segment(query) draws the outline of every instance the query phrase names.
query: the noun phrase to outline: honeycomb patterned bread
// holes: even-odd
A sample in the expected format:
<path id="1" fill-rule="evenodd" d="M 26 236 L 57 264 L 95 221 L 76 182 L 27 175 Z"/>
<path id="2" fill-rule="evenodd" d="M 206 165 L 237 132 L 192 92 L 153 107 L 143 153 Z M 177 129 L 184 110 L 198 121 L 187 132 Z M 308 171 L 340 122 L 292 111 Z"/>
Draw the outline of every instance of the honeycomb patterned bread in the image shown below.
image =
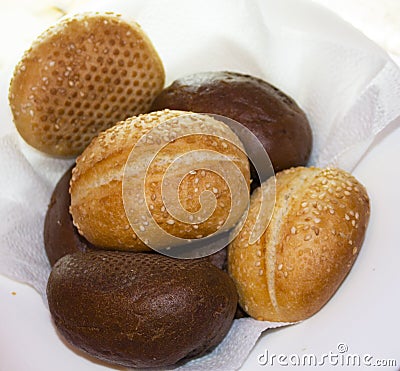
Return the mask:
<path id="1" fill-rule="evenodd" d="M 15 125 L 18 131 L 27 143 L 41 151 L 54 156 L 70 157 L 79 154 L 98 133 L 110 127 L 120 120 L 148 111 L 153 100 L 163 87 L 165 75 L 162 63 L 150 40 L 136 23 L 124 21 L 120 16 L 110 13 L 84 13 L 63 20 L 43 33 L 33 44 L 16 67 L 10 84 L 9 99 Z"/>

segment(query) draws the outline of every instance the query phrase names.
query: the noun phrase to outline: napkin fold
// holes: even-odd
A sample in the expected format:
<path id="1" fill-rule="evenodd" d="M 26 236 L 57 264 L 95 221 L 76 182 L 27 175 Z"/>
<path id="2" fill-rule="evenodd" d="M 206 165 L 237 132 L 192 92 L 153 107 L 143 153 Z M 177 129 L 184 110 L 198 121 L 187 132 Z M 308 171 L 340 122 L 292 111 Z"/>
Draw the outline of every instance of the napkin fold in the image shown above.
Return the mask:
<path id="1" fill-rule="evenodd" d="M 98 10 L 117 11 L 138 21 L 153 41 L 164 63 L 169 82 L 188 73 L 210 70 L 231 70 L 255 75 L 272 83 L 293 97 L 305 111 L 310 121 L 314 137 L 314 145 L 310 164 L 318 166 L 336 166 L 351 171 L 361 159 L 378 134 L 400 115 L 400 70 L 388 55 L 350 26 L 319 6 L 303 0 L 249 0 L 203 0 L 201 4 L 182 0 L 159 1 L 155 0 L 125 2 L 124 0 L 90 2 L 74 10 Z M 43 222 L 52 191 L 57 181 L 73 161 L 54 159 L 40 154 L 23 143 L 15 132 L 0 137 L 0 274 L 31 285 L 41 294 L 45 302 L 45 288 L 50 269 L 43 247 Z M 227 337 L 211 354 L 181 366 L 179 370 L 235 370 L 241 366 L 263 330 L 286 324 L 263 322 L 247 318 L 235 321 Z M 7 109 L 8 102 L 1 101 L 2 108 Z"/>

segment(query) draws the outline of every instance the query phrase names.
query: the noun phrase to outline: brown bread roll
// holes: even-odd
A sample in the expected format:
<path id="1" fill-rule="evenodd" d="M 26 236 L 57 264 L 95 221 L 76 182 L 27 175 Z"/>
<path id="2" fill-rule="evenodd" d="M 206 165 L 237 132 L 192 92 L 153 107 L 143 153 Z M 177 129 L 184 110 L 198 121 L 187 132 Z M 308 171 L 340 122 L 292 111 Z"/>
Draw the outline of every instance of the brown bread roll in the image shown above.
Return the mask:
<path id="1" fill-rule="evenodd" d="M 82 236 L 78 232 L 72 221 L 72 217 L 69 212 L 70 201 L 69 186 L 72 173 L 72 167 L 66 171 L 57 184 L 53 192 L 46 214 L 44 226 L 44 245 L 51 267 L 63 256 L 77 252 L 85 252 L 96 248 L 91 244 Z"/>
<path id="2" fill-rule="evenodd" d="M 204 72 L 191 75 L 178 79 L 160 93 L 152 104 L 151 110 L 160 110 L 165 108 L 223 115 L 239 122 L 251 130 L 260 141 L 266 150 L 276 171 L 296 166 L 306 165 L 310 156 L 312 147 L 312 132 L 306 116 L 296 102 L 274 86 L 256 77 L 233 72 L 224 72 Z M 252 180 L 257 178 L 256 172 L 252 168 Z"/>
<path id="3" fill-rule="evenodd" d="M 138 212 L 138 202 L 126 208 L 124 203 L 123 192 L 124 172 L 128 169 L 134 171 L 142 165 L 150 155 L 157 154 L 150 166 L 142 172 L 136 173 L 132 179 L 140 179 L 146 175 L 144 186 L 146 201 L 152 216 L 162 231 L 179 238 L 188 239 L 199 239 L 216 232 L 228 220 L 226 228 L 234 226 L 248 206 L 246 198 L 236 197 L 238 183 L 230 184 L 212 170 L 208 170 L 209 166 L 221 168 L 234 164 L 243 179 L 245 191 L 248 196 L 249 178 L 249 163 L 240 141 L 228 126 L 206 115 L 189 116 L 187 126 L 178 124 L 177 119 L 184 116 L 188 117 L 188 112 L 164 110 L 127 119 L 104 132 L 94 139 L 77 160 L 71 180 L 71 212 L 74 224 L 82 235 L 94 245 L 110 249 L 133 251 L 148 251 L 149 249 L 132 228 L 127 215 L 141 223 L 140 230 L 148 234 L 149 223 L 144 215 Z M 180 167 L 172 171 L 172 178 L 181 180 L 178 193 L 182 208 L 193 214 L 200 209 L 199 195 L 206 190 L 214 196 L 217 204 L 210 217 L 198 224 L 183 221 L 173 217 L 166 208 L 161 187 L 163 177 L 171 162 L 178 157 L 199 150 L 205 150 L 226 156 L 224 160 L 198 156 L 188 164 L 191 168 L 190 172 Z M 174 125 L 173 131 L 168 129 L 152 132 L 151 139 L 133 160 L 136 166 L 126 165 L 129 155 L 141 137 L 168 120 Z M 185 135 L 185 127 L 200 129 L 205 122 L 215 130 L 214 135 Z M 135 200 L 138 195 L 142 196 L 141 190 L 133 189 L 129 199 Z M 170 135 L 174 135 L 174 139 L 158 153 L 159 143 L 168 143 Z M 158 229 L 150 236 L 160 239 L 159 244 L 164 242 Z M 233 182 L 240 182 L 235 176 Z"/>
<path id="4" fill-rule="evenodd" d="M 84 13 L 63 20 L 43 33 L 33 44 L 16 67 L 10 86 L 9 99 L 16 128 L 26 142 L 37 149 L 51 155 L 60 156 L 74 156 L 80 153 L 98 133 L 112 126 L 118 121 L 137 114 L 147 112 L 154 98 L 163 88 L 165 76 L 162 62 L 148 37 L 136 23 L 124 21 L 120 16 L 110 13 Z"/>
<path id="5" fill-rule="evenodd" d="M 261 187 L 252 194 L 250 209 L 245 225 L 228 249 L 228 270 L 236 285 L 239 296 L 239 302 L 243 309 L 253 317 L 260 320 L 279 321 L 297 321 L 305 319 L 316 313 L 332 296 L 350 270 L 361 248 L 369 218 L 369 199 L 365 189 L 354 177 L 342 170 L 297 167 L 276 174 L 276 203 L 270 224 L 256 243 L 249 244 L 249 238 L 259 210 L 262 194 Z M 271 191 L 275 179 L 271 178 L 267 181 L 264 197 L 269 197 L 271 208 L 273 205 Z"/>
<path id="6" fill-rule="evenodd" d="M 237 295 L 234 284 L 226 273 L 204 261 L 174 259 L 156 254 L 113 252 L 89 252 L 69 255 L 59 260 L 53 268 L 48 282 L 47 293 L 49 308 L 57 328 L 67 341 L 76 347 L 96 358 L 118 365 L 137 368 L 156 367 L 164 367 L 184 362 L 203 355 L 216 346 L 226 335 L 231 325 L 237 305 Z"/>

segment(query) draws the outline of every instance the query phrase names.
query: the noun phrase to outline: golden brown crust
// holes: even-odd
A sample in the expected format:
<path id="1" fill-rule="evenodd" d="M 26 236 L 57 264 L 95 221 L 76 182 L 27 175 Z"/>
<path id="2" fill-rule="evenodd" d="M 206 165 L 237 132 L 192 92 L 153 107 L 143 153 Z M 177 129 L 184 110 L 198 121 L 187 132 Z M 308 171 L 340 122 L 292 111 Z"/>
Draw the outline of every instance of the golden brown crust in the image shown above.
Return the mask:
<path id="1" fill-rule="evenodd" d="M 353 265 L 363 241 L 369 218 L 369 199 L 365 189 L 354 177 L 342 170 L 333 169 L 304 168 L 300 167 L 281 172 L 276 175 L 276 204 L 270 224 L 263 235 L 255 244 L 247 246 L 248 236 L 255 221 L 255 217 L 260 206 L 261 190 L 257 190 L 252 196 L 249 216 L 243 229 L 229 247 L 228 262 L 229 271 L 237 286 L 241 306 L 253 317 L 260 320 L 281 321 L 298 321 L 309 317 L 315 313 L 330 299 Z"/>
<path id="2" fill-rule="evenodd" d="M 165 110 L 130 118 L 105 131 L 95 138 L 78 159 L 72 176 L 71 187 L 71 213 L 75 224 L 82 235 L 95 245 L 113 249 L 141 251 L 149 250 L 137 236 L 130 225 L 124 207 L 122 191 L 123 178 L 125 165 L 132 150 L 140 138 L 162 122 L 188 114 L 187 112 Z M 161 228 L 174 236 L 194 239 L 206 236 L 216 231 L 226 219 L 231 200 L 231 195 L 226 183 L 220 176 L 206 169 L 210 161 L 199 159 L 193 166 L 193 170 L 188 174 L 178 169 L 174 176 L 183 178 L 179 188 L 179 198 L 183 208 L 193 213 L 200 208 L 198 197 L 204 190 L 211 190 L 215 196 L 217 204 L 214 214 L 203 223 L 197 224 L 180 222 L 169 214 L 161 197 L 161 184 L 162 178 L 172 159 L 195 150 L 203 149 L 215 151 L 223 154 L 236 164 L 249 186 L 249 163 L 238 138 L 225 124 L 223 128 L 216 129 L 216 135 L 230 139 L 236 146 L 225 140 L 205 135 L 193 135 L 186 137 L 180 137 L 181 132 L 178 126 L 175 130 L 176 139 L 159 153 L 148 170 L 145 182 L 146 200 L 153 217 Z M 146 147 L 140 155 L 144 157 L 157 152 L 156 144 L 146 143 Z M 142 215 L 135 215 L 136 210 L 128 210 L 133 217 L 142 218 Z M 246 200 L 239 200 L 238 204 L 243 203 L 243 210 L 247 207 Z M 164 138 L 168 133 L 160 132 L 160 138 Z M 210 117 L 206 116 L 212 122 L 216 121 Z M 135 159 L 140 163 L 142 158 Z M 237 221 L 242 214 L 236 216 Z M 147 224 L 143 223 L 143 229 Z"/>
<path id="3" fill-rule="evenodd" d="M 110 13 L 84 13 L 63 20 L 43 33 L 33 44 L 16 67 L 9 91 L 9 99 L 16 127 L 27 143 L 46 153 L 57 156 L 73 156 L 81 153 L 92 138 L 118 121 L 137 114 L 147 112 L 153 100 L 163 87 L 165 76 L 162 62 L 150 41 L 137 23 L 124 21 L 120 16 Z"/>

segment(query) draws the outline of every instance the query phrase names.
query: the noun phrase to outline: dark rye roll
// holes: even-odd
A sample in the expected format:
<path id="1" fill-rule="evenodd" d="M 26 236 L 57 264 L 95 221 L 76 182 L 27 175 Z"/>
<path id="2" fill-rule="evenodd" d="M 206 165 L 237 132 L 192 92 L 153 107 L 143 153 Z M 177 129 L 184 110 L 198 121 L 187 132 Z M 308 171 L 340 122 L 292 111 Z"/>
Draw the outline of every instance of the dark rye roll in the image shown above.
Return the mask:
<path id="1" fill-rule="evenodd" d="M 49 308 L 56 327 L 68 342 L 93 357 L 118 365 L 137 368 L 164 367 L 182 363 L 205 354 L 221 342 L 231 327 L 237 304 L 237 294 L 234 284 L 227 273 L 202 260 L 190 260 L 174 259 L 157 254 L 152 254 L 109 251 L 70 254 L 58 261 L 54 267 L 49 278 L 47 289 Z"/>
<path id="2" fill-rule="evenodd" d="M 278 89 L 265 81 L 252 76 L 238 73 L 221 71 L 222 72 L 204 72 L 191 75 L 178 79 L 160 93 L 151 105 L 151 110 L 155 111 L 167 108 L 181 110 L 222 115 L 237 121 L 245 126 L 254 133 L 267 151 L 276 172 L 287 168 L 306 165 L 310 156 L 312 147 L 312 132 L 306 115 L 294 100 Z M 256 174 L 252 168 L 252 178 L 256 180 Z"/>

